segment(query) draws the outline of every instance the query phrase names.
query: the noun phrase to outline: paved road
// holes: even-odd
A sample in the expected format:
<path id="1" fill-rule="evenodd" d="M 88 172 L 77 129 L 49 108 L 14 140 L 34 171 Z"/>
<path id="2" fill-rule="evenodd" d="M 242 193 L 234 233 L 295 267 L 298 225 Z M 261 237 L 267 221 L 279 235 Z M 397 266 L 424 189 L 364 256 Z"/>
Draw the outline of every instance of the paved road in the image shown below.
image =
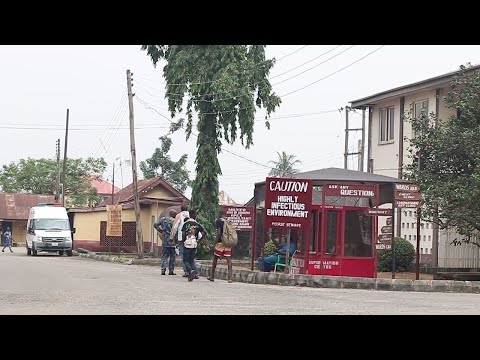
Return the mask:
<path id="1" fill-rule="evenodd" d="M 26 256 L 23 249 L 15 249 L 16 253 L 0 253 L 0 271 L 2 275 L 0 287 L 0 314 L 480 314 L 480 295 L 472 294 L 393 292 L 368 290 L 322 289 L 231 283 L 219 279 L 212 283 L 203 278 L 189 282 L 180 276 L 161 276 L 157 267 L 114 264 L 76 257 L 61 257 L 47 254 L 36 257 Z"/>

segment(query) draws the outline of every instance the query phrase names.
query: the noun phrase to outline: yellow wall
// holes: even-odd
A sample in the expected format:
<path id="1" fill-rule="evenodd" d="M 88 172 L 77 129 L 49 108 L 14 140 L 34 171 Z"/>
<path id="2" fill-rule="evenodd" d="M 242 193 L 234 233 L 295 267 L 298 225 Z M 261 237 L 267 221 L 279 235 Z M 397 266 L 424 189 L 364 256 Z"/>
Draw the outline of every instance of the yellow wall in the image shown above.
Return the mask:
<path id="1" fill-rule="evenodd" d="M 74 218 L 74 226 L 76 230 L 74 237 L 77 240 L 100 241 L 100 221 L 107 221 L 107 212 L 105 211 L 90 212 L 84 213 L 75 213 Z M 155 204 L 153 206 L 141 208 L 140 218 L 144 242 L 149 242 L 153 239 L 156 242 L 156 232 L 152 232 L 152 215 L 157 219 L 157 208 Z M 122 221 L 135 221 L 135 213 L 134 209 L 124 209 L 122 212 Z M 159 204 L 158 209 L 158 215 L 168 206 Z"/>
<path id="2" fill-rule="evenodd" d="M 25 228 L 27 224 L 27 220 L 17 220 L 13 222 L 12 223 L 12 236 L 13 242 L 14 244 L 18 244 L 20 245 L 25 244 L 26 240 L 26 230 Z"/>
<path id="3" fill-rule="evenodd" d="M 100 221 L 107 221 L 107 215 L 106 211 L 97 211 L 99 212 L 77 213 L 74 214 L 74 226 L 75 230 L 74 239 L 77 240 L 81 240 L 100 241 Z M 122 219 L 123 217 L 123 211 L 122 213 Z"/>
<path id="4" fill-rule="evenodd" d="M 165 189 L 163 188 L 157 187 L 157 188 L 150 190 L 152 191 L 147 192 L 146 196 L 152 198 L 174 198 L 178 196 L 174 195 Z"/>

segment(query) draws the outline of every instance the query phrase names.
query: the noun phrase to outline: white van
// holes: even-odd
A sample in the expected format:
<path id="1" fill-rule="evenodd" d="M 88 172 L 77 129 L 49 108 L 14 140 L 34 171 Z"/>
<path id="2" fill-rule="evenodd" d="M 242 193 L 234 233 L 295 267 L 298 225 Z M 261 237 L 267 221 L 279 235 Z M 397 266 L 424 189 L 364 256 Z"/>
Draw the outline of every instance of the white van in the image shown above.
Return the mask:
<path id="1" fill-rule="evenodd" d="M 58 252 L 60 256 L 66 252 L 67 256 L 72 256 L 72 234 L 66 209 L 59 204 L 55 203 L 41 203 L 36 206 L 30 208 L 29 217 L 27 225 L 27 233 L 26 237 L 27 255 L 31 255 L 36 256 L 38 251 L 53 252 Z"/>

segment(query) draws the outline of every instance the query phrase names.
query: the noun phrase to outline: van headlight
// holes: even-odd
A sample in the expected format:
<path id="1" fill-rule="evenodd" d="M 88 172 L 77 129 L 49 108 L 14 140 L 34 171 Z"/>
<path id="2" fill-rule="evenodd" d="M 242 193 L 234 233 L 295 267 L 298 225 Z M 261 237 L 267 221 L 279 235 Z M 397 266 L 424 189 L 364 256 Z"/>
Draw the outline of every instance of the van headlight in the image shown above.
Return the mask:
<path id="1" fill-rule="evenodd" d="M 71 236 L 66 236 L 66 242 L 71 242 L 72 241 Z"/>
<path id="2" fill-rule="evenodd" d="M 42 237 L 41 236 L 37 236 L 36 239 L 37 240 L 35 241 L 42 242 Z"/>

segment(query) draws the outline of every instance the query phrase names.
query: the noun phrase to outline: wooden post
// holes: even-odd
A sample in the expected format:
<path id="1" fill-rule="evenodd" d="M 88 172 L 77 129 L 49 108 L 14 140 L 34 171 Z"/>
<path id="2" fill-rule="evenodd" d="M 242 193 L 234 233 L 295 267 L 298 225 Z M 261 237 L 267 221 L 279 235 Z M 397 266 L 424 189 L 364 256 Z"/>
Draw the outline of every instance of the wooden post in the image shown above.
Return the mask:
<path id="1" fill-rule="evenodd" d="M 127 70 L 127 88 L 128 92 L 129 112 L 130 134 L 130 141 L 132 164 L 133 190 L 135 211 L 136 223 L 136 238 L 138 254 L 138 259 L 143 259 L 144 255 L 144 248 L 141 224 L 140 217 L 140 209 L 138 189 L 137 174 L 136 151 L 135 147 L 134 124 L 133 99 L 132 88 L 132 79 L 130 70 Z"/>

